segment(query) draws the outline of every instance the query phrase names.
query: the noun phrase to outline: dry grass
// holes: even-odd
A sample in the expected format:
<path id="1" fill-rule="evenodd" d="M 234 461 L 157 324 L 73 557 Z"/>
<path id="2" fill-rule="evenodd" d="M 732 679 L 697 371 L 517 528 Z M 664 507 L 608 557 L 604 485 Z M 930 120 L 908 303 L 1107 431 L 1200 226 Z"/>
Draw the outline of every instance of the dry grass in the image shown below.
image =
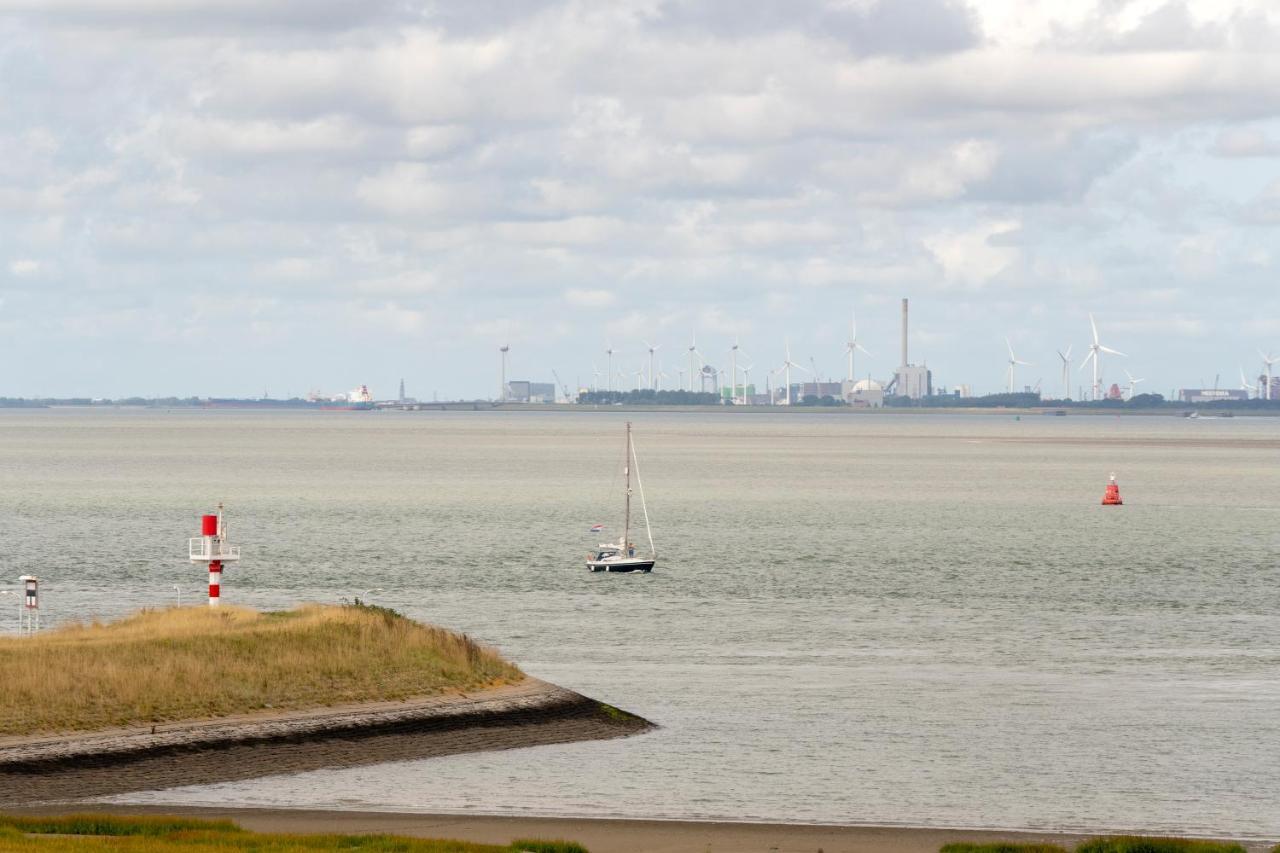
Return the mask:
<path id="1" fill-rule="evenodd" d="M 463 635 L 416 623 L 383 608 L 312 606 L 283 613 L 263 613 L 243 608 L 175 608 L 143 612 L 115 623 L 68 626 L 30 639 L 0 638 L 0 736 L 75 731 L 215 717 L 270 709 L 293 710 L 352 702 L 390 700 L 491 686 L 522 680 L 519 669 Z"/>
<path id="2" fill-rule="evenodd" d="M 385 835 L 365 835 L 361 836 L 270 834 L 248 832 L 227 821 L 207 821 L 165 818 L 121 818 L 98 815 L 77 815 L 59 818 L 27 818 L 0 816 L 0 851 L 22 851 L 26 853 L 91 853 L 95 851 L 118 853 L 312 853 L 324 851 L 364 851 L 368 853 L 517 853 L 522 850 L 543 853 L 588 853 L 584 848 L 571 842 L 517 841 L 508 847 Z"/>

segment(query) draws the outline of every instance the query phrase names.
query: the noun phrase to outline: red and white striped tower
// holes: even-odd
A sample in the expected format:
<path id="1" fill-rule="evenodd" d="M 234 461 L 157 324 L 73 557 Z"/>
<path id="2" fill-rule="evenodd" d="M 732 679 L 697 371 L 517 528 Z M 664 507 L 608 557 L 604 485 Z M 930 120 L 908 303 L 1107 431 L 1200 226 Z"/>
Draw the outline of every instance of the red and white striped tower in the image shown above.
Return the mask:
<path id="1" fill-rule="evenodd" d="M 214 607 L 219 605 L 222 567 L 224 562 L 238 561 L 240 556 L 239 547 L 228 544 L 226 540 L 226 527 L 222 515 L 222 506 L 220 503 L 216 514 L 206 514 L 202 516 L 202 536 L 189 539 L 189 554 L 191 562 L 204 562 L 208 564 L 209 582 L 209 606 Z"/>

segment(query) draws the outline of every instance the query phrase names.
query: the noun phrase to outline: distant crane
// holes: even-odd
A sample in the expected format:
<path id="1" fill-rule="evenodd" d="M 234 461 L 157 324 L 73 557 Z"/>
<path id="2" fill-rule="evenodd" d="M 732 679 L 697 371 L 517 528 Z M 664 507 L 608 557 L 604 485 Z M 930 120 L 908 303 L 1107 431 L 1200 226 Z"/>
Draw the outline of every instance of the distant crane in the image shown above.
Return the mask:
<path id="1" fill-rule="evenodd" d="M 555 370 L 553 368 L 552 373 L 557 385 L 562 389 L 564 402 L 571 402 L 571 398 L 568 386 L 563 383 Z"/>

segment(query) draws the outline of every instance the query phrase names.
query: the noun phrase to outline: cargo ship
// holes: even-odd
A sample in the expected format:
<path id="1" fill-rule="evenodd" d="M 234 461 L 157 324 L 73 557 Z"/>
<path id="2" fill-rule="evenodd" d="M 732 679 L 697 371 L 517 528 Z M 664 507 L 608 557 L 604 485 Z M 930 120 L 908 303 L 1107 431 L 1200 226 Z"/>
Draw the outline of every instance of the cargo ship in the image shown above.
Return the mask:
<path id="1" fill-rule="evenodd" d="M 375 407 L 373 397 L 366 385 L 362 384 L 349 392 L 343 397 L 338 397 L 327 400 L 317 400 L 320 404 L 320 409 L 328 411 L 356 411 L 371 410 Z M 313 393 L 312 398 L 319 397 Z"/>

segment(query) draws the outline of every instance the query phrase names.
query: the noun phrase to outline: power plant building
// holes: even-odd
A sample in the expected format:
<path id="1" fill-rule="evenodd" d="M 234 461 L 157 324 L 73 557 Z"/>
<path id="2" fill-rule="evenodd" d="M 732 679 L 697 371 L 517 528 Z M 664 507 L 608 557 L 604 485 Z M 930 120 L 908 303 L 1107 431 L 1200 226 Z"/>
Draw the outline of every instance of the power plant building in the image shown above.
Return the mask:
<path id="1" fill-rule="evenodd" d="M 556 396 L 555 385 L 551 383 L 540 383 L 525 381 L 511 381 L 506 384 L 506 400 L 510 402 L 535 403 L 554 403 Z"/>
<path id="2" fill-rule="evenodd" d="M 836 400 L 840 400 L 843 395 L 843 383 L 839 382 L 804 382 L 791 385 L 791 398 L 794 402 L 798 402 L 809 396 L 820 398 L 829 396 Z"/>
<path id="3" fill-rule="evenodd" d="M 859 408 L 879 408 L 883 406 L 884 400 L 884 390 L 882 385 L 870 379 L 864 379 L 853 382 L 846 381 L 842 383 L 842 396 L 846 403 L 852 407 Z"/>
<path id="4" fill-rule="evenodd" d="M 925 366 L 910 365 L 908 358 L 908 299 L 902 298 L 901 364 L 884 392 L 916 400 L 933 395 L 931 371 Z"/>

